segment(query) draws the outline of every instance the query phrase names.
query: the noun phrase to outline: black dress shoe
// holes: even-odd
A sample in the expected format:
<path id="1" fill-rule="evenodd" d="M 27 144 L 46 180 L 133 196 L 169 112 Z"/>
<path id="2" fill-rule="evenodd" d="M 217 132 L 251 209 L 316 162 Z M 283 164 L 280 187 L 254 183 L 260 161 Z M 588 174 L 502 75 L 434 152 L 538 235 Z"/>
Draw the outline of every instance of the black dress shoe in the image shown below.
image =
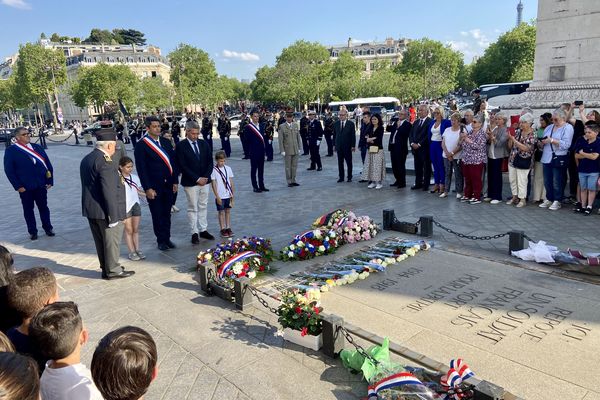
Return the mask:
<path id="1" fill-rule="evenodd" d="M 313 170 L 317 170 L 316 169 L 315 167 L 310 167 L 306 169 L 309 171 Z"/>
<path id="2" fill-rule="evenodd" d="M 215 239 L 213 235 L 211 235 L 208 231 L 204 231 L 199 234 L 199 235 L 201 238 L 209 240 L 213 240 Z"/>
<path id="3" fill-rule="evenodd" d="M 320 168 L 317 168 L 317 171 L 322 171 L 322 167 L 318 167 Z"/>
<path id="4" fill-rule="evenodd" d="M 259 189 L 263 192 L 269 192 L 270 190 L 264 187 L 263 187 Z"/>
<path id="5" fill-rule="evenodd" d="M 393 183 L 389 185 L 391 187 L 398 186 L 398 183 L 396 182 Z"/>
<path id="6" fill-rule="evenodd" d="M 253 192 L 258 193 L 262 193 L 262 190 L 257 188 L 255 188 L 254 187 Z"/>
<path id="7" fill-rule="evenodd" d="M 175 249 L 177 247 L 173 242 L 169 240 L 166 244 L 170 249 Z"/>
<path id="8" fill-rule="evenodd" d="M 344 182 L 344 179 L 343 178 L 339 178 L 337 181 L 337 183 L 339 183 Z"/>
<path id="9" fill-rule="evenodd" d="M 348 178 L 347 181 L 348 182 L 352 182 L 352 178 Z"/>
<path id="10" fill-rule="evenodd" d="M 295 182 L 293 183 L 292 184 L 292 185 L 298 187 L 296 186 L 300 186 L 301 185 Z"/>
<path id="11" fill-rule="evenodd" d="M 36 234 L 31 234 L 30 237 L 31 240 L 36 240 L 38 239 L 38 235 Z"/>
<path id="12" fill-rule="evenodd" d="M 286 186 L 290 187 L 294 187 L 295 186 L 291 183 Z"/>
<path id="13" fill-rule="evenodd" d="M 54 237 L 55 236 L 55 232 L 54 234 L 53 230 L 48 230 L 50 231 L 45 231 L 46 235 L 50 237 Z"/>
<path id="14" fill-rule="evenodd" d="M 365 183 L 369 181 L 362 179 L 361 179 L 357 182 L 361 183 Z"/>
<path id="15" fill-rule="evenodd" d="M 191 242 L 193 244 L 198 244 L 200 243 L 199 238 L 199 237 L 198 233 L 194 233 L 193 235 L 192 233 Z"/>
<path id="16" fill-rule="evenodd" d="M 415 190 L 422 189 L 422 186 L 418 185 L 413 185 L 412 187 L 411 185 L 411 190 Z"/>
<path id="17" fill-rule="evenodd" d="M 158 244 L 158 249 L 162 251 L 166 251 L 170 250 L 170 248 L 167 244 L 163 243 Z"/>
<path id="18" fill-rule="evenodd" d="M 109 280 L 120 279 L 126 278 L 131 276 L 135 274 L 135 271 L 127 271 L 123 270 L 125 271 L 119 272 L 121 273 L 109 274 L 104 277 L 103 275 L 103 279 Z"/>

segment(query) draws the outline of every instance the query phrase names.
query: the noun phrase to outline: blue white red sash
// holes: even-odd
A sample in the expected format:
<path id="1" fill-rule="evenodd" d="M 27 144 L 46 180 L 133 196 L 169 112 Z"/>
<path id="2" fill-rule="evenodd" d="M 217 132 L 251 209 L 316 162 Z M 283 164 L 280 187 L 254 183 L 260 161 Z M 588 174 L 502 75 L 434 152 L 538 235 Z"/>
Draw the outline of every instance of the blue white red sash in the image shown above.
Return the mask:
<path id="1" fill-rule="evenodd" d="M 407 372 L 403 372 L 401 373 L 392 375 L 368 387 L 368 395 L 369 399 L 374 398 L 378 398 L 378 392 L 382 390 L 405 385 L 422 385 L 422 382 L 418 380 L 415 376 Z"/>
<path id="2" fill-rule="evenodd" d="M 250 251 L 245 251 L 234 256 L 224 262 L 219 268 L 217 273 L 219 278 L 222 279 L 226 276 L 227 271 L 237 262 L 239 262 L 251 257 L 260 257 L 258 253 Z"/>
<path id="3" fill-rule="evenodd" d="M 296 236 L 296 239 L 303 240 L 306 238 L 310 239 L 310 238 L 314 237 L 313 231 L 312 229 L 301 234 Z M 313 236 L 308 236 L 312 234 L 313 234 Z"/>
<path id="4" fill-rule="evenodd" d="M 259 138 L 263 144 L 264 146 L 264 140 L 263 136 L 260 132 L 254 125 L 253 123 L 250 123 L 246 126 L 249 126 L 252 130 Z"/>
<path id="5" fill-rule="evenodd" d="M 29 148 L 26 146 L 19 143 L 15 143 L 17 149 L 18 149 L 25 153 L 29 156 L 35 159 L 36 161 L 41 163 L 48 172 L 50 170 L 49 169 L 47 165 L 43 156 L 38 153 L 34 150 Z"/>
<path id="6" fill-rule="evenodd" d="M 167 166 L 169 170 L 171 175 L 173 175 L 173 169 L 168 155 L 164 149 L 156 144 L 154 140 L 153 140 L 147 136 L 143 136 L 145 137 L 141 140 L 143 141 L 160 157 Z"/>
<path id="7" fill-rule="evenodd" d="M 475 375 L 464 362 L 462 359 L 453 359 L 450 363 L 450 368 L 447 373 L 447 374 L 441 377 L 440 381 L 441 387 L 449 393 L 444 398 L 444 400 L 459 400 L 463 398 L 460 386 L 463 382 L 465 380 Z"/>

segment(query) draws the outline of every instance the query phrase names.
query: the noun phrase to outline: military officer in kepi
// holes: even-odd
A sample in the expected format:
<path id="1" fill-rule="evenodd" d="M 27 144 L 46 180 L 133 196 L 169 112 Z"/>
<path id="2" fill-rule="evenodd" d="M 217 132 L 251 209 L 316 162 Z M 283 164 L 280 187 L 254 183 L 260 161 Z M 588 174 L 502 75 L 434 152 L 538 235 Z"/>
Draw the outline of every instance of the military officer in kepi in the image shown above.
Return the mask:
<path id="1" fill-rule="evenodd" d="M 273 147 L 274 133 L 275 128 L 273 116 L 271 112 L 267 111 L 263 125 L 264 125 L 264 135 L 266 140 L 265 145 L 266 161 L 273 161 L 274 151 Z"/>
<path id="2" fill-rule="evenodd" d="M 91 230 L 102 271 L 102 278 L 109 280 L 129 277 L 135 273 L 134 271 L 127 271 L 119 264 L 120 246 L 124 229 L 123 221 L 126 217 L 126 196 L 124 182 L 118 171 L 118 162 L 112 159 L 116 148 L 116 133 L 110 128 L 103 128 L 97 134 L 96 148 L 82 159 L 80 166 L 80 174 L 82 189 L 82 215 L 87 218 Z"/>
<path id="3" fill-rule="evenodd" d="M 4 171 L 14 189 L 18 192 L 22 203 L 24 217 L 31 240 L 38 239 L 34 206 L 37 205 L 43 228 L 47 236 L 55 236 L 50 219 L 50 211 L 47 204 L 47 192 L 53 185 L 53 168 L 49 158 L 41 146 L 30 143 L 30 133 L 27 128 L 19 127 L 14 130 L 16 143 L 6 149 L 4 157 Z"/>

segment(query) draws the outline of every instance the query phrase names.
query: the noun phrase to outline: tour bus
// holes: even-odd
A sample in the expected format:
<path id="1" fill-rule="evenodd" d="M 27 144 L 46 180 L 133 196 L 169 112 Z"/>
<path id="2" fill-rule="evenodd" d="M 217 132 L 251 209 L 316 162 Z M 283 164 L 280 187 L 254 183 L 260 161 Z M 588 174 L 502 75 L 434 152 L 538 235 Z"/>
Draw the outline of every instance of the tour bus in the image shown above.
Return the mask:
<path id="1" fill-rule="evenodd" d="M 372 97 L 368 98 L 358 98 L 348 101 L 330 102 L 328 106 L 334 115 L 339 112 L 341 106 L 343 106 L 347 109 L 349 118 L 352 118 L 355 108 L 359 106 L 364 107 L 369 107 L 372 113 L 375 112 L 380 112 L 385 120 L 385 114 L 394 112 L 400 105 L 400 100 L 394 97 Z"/>
<path id="2" fill-rule="evenodd" d="M 488 108 L 496 108 L 508 103 L 521 93 L 525 92 L 532 81 L 524 81 L 523 82 L 507 83 L 491 84 L 481 85 L 479 88 L 481 91 L 480 95 L 483 99 L 487 99 L 488 104 Z"/>

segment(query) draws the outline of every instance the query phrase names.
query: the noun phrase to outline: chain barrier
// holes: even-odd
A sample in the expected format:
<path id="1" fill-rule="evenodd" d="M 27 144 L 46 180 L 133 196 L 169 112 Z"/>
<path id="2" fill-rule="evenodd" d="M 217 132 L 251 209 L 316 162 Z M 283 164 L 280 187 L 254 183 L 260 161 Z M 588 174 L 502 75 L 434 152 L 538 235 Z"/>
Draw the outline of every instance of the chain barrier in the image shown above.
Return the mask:
<path id="1" fill-rule="evenodd" d="M 354 347 L 358 353 L 370 361 L 374 365 L 378 365 L 379 361 L 369 355 L 363 347 L 355 342 L 353 337 L 347 329 L 339 325 L 336 330 L 336 335 L 341 332 L 344 336 L 348 343 Z"/>
<path id="2" fill-rule="evenodd" d="M 258 301 L 258 302 L 266 308 L 272 313 L 278 315 L 278 309 L 270 306 L 268 302 L 260 296 L 258 295 L 258 291 L 253 287 L 248 285 L 246 287 L 250 292 Z"/>
<path id="3" fill-rule="evenodd" d="M 46 140 L 47 140 L 54 143 L 62 143 L 67 141 L 72 135 L 73 137 L 74 132 L 71 132 L 66 138 L 58 140 L 54 140 L 50 139 L 50 135 L 46 136 Z"/>
<path id="4" fill-rule="evenodd" d="M 489 240 L 502 238 L 509 235 L 509 232 L 493 235 L 479 236 L 462 234 L 442 225 L 434 219 L 432 219 L 433 224 L 447 232 L 462 238 L 473 240 Z"/>
<path id="5" fill-rule="evenodd" d="M 527 235 L 528 234 L 523 233 L 523 237 L 530 242 L 534 242 L 534 240 Z"/>

